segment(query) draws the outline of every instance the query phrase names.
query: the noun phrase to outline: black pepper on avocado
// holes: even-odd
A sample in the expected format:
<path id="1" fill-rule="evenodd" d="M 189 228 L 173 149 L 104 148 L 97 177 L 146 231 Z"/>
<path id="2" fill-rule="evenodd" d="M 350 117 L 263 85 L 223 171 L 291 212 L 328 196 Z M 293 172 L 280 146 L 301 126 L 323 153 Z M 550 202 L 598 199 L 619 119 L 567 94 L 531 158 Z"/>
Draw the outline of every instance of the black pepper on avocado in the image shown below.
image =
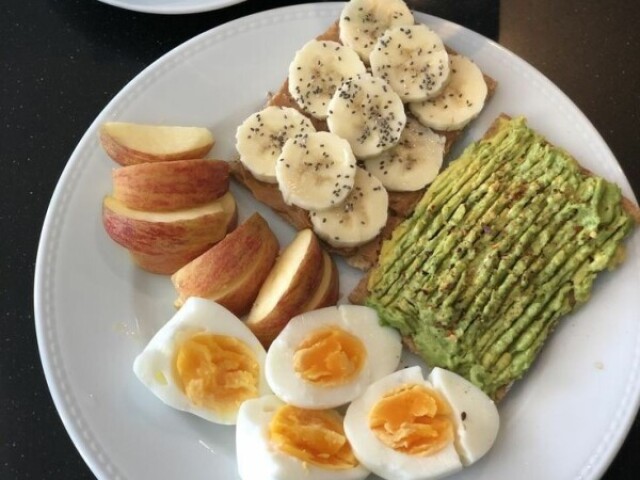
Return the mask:
<path id="1" fill-rule="evenodd" d="M 621 192 L 617 186 L 599 177 L 586 173 L 570 155 L 549 143 L 527 126 L 523 118 L 510 119 L 500 118 L 490 137 L 473 144 L 436 179 L 411 216 L 396 228 L 391 239 L 384 243 L 378 264 L 369 276 L 367 304 L 377 310 L 383 322 L 396 328 L 414 344 L 417 351 L 430 365 L 450 369 L 462 375 L 494 397 L 525 373 L 561 317 L 588 300 L 597 273 L 619 262 L 623 239 L 632 230 L 633 220 L 623 207 Z"/>

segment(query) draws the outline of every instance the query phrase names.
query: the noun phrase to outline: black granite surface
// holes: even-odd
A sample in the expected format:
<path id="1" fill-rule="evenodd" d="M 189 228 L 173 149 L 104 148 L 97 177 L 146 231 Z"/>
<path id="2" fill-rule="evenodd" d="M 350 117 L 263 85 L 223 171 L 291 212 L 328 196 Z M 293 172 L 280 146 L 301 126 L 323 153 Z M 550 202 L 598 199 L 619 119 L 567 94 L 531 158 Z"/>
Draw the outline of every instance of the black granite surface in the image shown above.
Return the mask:
<path id="1" fill-rule="evenodd" d="M 93 477 L 67 436 L 49 395 L 38 354 L 33 317 L 33 276 L 36 250 L 43 219 L 56 182 L 77 142 L 101 109 L 133 77 L 156 58 L 195 35 L 234 18 L 265 9 L 297 2 L 275 1 L 250 1 L 214 12 L 182 16 L 163 16 L 133 13 L 90 0 L 25 0 L 0 2 L 0 166 L 4 180 L 0 193 L 0 248 L 1 256 L 0 282 L 0 479 L 77 479 Z M 636 193 L 640 193 L 640 8 L 638 2 L 626 0 L 506 0 L 502 2 L 487 0 L 417 0 L 409 2 L 414 8 L 458 22 L 496 40 L 534 65 L 552 80 L 581 108 L 612 148 Z M 604 478 L 608 479 L 636 479 L 640 471 L 640 424 L 637 419 L 626 441 Z"/>

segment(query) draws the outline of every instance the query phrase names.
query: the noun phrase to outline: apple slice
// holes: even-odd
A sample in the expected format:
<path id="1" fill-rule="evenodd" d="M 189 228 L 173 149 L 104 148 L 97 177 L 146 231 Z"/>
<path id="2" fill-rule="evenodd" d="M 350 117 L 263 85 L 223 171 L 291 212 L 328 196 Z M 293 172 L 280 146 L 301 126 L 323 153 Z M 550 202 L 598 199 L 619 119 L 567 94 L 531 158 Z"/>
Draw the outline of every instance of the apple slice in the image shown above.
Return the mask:
<path id="1" fill-rule="evenodd" d="M 150 211 L 164 211 L 177 210 L 194 207 L 214 200 L 225 194 L 229 188 L 229 163 L 220 160 L 190 159 L 173 161 L 146 163 L 127 166 L 113 170 L 112 174 L 113 182 L 113 197 L 132 209 Z"/>
<path id="2" fill-rule="evenodd" d="M 262 285 L 275 263 L 279 248 L 277 239 L 264 219 L 258 213 L 254 214 L 220 242 L 176 272 L 171 278 L 179 296 L 175 303 L 176 307 L 180 307 L 189 297 L 194 296 L 214 300 L 238 316 L 244 315 L 248 312 Z"/>
<path id="3" fill-rule="evenodd" d="M 135 264 L 142 269 L 151 273 L 166 275 L 171 275 L 185 265 L 209 249 L 210 245 L 199 245 L 193 248 L 187 248 L 183 251 L 179 251 L 175 253 L 151 254 L 138 252 L 131 250 L 129 251 L 132 259 Z"/>
<path id="4" fill-rule="evenodd" d="M 132 251 L 135 260 L 141 267 L 154 273 L 171 274 L 223 238 L 236 222 L 236 203 L 230 191 L 219 199 L 197 207 L 169 212 L 153 212 L 134 210 L 127 207 L 113 197 L 105 197 L 103 204 L 103 224 L 109 236 L 119 244 Z"/>
<path id="5" fill-rule="evenodd" d="M 247 324 L 266 348 L 294 315 L 299 314 L 312 297 L 318 288 L 322 275 L 323 265 L 322 250 L 315 234 L 309 228 L 299 232 L 291 243 L 284 250 L 278 259 L 274 267 L 265 281 L 247 318 Z"/>
<path id="6" fill-rule="evenodd" d="M 107 122 L 100 128 L 100 141 L 105 151 L 113 160 L 122 165 L 129 165 L 150 162 L 166 161 L 201 158 L 205 156 L 211 149 L 215 141 L 210 131 L 206 128 L 194 127 L 149 125 L 121 122 Z"/>
<path id="7" fill-rule="evenodd" d="M 193 248 L 186 248 L 175 253 L 149 254 L 130 250 L 131 257 L 135 264 L 147 271 L 153 273 L 167 275 L 171 275 L 181 268 L 211 248 L 211 244 L 208 243 L 204 245 L 199 245 Z M 234 209 L 227 227 L 226 233 L 233 231 L 237 225 L 237 210 Z"/>
<path id="8" fill-rule="evenodd" d="M 339 275 L 337 267 L 331 255 L 323 250 L 323 259 L 322 274 L 316 291 L 306 304 L 302 308 L 301 313 L 310 311 L 329 306 L 333 306 L 337 303 L 339 295 Z"/>
<path id="9" fill-rule="evenodd" d="M 232 195 L 228 193 L 218 200 L 197 207 L 169 212 L 153 212 L 134 210 L 127 207 L 113 197 L 105 197 L 103 204 L 103 222 L 106 230 L 113 240 L 125 247 L 138 252 L 151 254 L 183 251 L 185 246 L 191 247 L 200 245 L 211 244 L 223 238 L 227 231 L 227 226 L 235 213 L 235 201 Z"/>

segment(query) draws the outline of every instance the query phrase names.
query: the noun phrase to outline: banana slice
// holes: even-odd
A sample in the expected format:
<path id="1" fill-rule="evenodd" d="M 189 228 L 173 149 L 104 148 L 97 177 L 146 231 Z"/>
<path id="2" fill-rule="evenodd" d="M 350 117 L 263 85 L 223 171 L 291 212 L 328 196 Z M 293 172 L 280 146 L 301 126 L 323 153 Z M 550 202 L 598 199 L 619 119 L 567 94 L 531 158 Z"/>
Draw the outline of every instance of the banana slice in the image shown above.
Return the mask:
<path id="1" fill-rule="evenodd" d="M 440 95 L 432 99 L 420 102 L 410 103 L 409 107 L 411 111 L 423 125 L 441 131 L 448 131 L 461 129 L 471 120 L 477 116 L 483 108 L 487 95 L 488 89 L 481 70 L 469 59 L 460 55 L 450 55 L 450 66 L 451 72 L 449 82 Z"/>
<path id="2" fill-rule="evenodd" d="M 433 31 L 425 25 L 414 25 L 410 26 L 398 26 L 389 29 L 379 38 L 370 56 L 371 69 L 374 76 L 378 76 L 386 80 L 389 84 L 399 95 L 404 102 L 423 100 L 437 96 L 444 87 L 449 77 L 449 56 L 440 37 Z"/>
<path id="3" fill-rule="evenodd" d="M 406 122 L 406 114 L 400 97 L 389 86 L 383 79 L 374 77 L 369 74 L 361 74 L 345 81 L 336 91 L 329 104 L 327 124 L 330 131 L 347 140 L 357 158 L 367 158 L 377 155 L 398 143 L 403 128 Z"/>
<path id="4" fill-rule="evenodd" d="M 326 210 L 310 213 L 310 217 L 314 230 L 319 237 L 335 247 L 353 247 L 365 243 L 378 235 L 387 222 L 388 194 L 378 179 L 362 168 L 356 166 L 354 186 L 347 198 L 342 204 Z"/>
<path id="5" fill-rule="evenodd" d="M 384 187 L 390 191 L 414 191 L 422 189 L 433 181 L 442 167 L 446 138 L 437 134 L 430 129 L 421 125 L 417 120 L 410 117 L 402 133 L 399 143 L 395 146 L 376 157 L 365 160 L 364 165 L 367 170 L 380 180 Z"/>
<path id="6" fill-rule="evenodd" d="M 299 135 L 316 131 L 309 119 L 293 108 L 270 106 L 248 117 L 238 128 L 236 132 L 236 148 L 240 156 L 240 160 L 256 179 L 270 183 L 277 183 L 275 168 L 276 162 L 286 141 Z"/>
<path id="7" fill-rule="evenodd" d="M 295 205 L 308 210 L 320 210 L 329 208 L 344 201 L 353 187 L 355 177 L 354 172 L 356 160 L 347 141 L 329 132 L 318 132 L 301 135 L 288 140 L 283 147 L 281 155 L 276 164 L 276 175 L 279 187 L 284 199 L 285 203 Z"/>
<path id="8" fill-rule="evenodd" d="M 336 42 L 312 40 L 299 50 L 289 67 L 288 86 L 290 94 L 304 111 L 316 118 L 323 119 L 327 118 L 328 104 L 336 89 L 348 78 L 361 73 L 365 73 L 366 68 L 355 51 Z"/>
<path id="9" fill-rule="evenodd" d="M 403 25 L 413 25 L 415 22 L 410 9 L 403 0 L 351 0 L 343 9 L 339 21 L 340 41 L 357 52 L 365 63 L 369 63 L 369 56 L 379 36 L 386 30 L 392 27 Z"/>

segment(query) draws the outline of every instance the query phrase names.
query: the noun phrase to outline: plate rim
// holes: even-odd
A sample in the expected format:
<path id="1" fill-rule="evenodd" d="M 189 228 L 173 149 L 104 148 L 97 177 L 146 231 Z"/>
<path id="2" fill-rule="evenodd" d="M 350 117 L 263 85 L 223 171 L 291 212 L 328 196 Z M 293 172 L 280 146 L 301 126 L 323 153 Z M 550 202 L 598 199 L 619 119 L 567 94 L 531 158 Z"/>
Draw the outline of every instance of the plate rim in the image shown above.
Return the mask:
<path id="1" fill-rule="evenodd" d="M 50 301 L 52 276 L 48 274 L 54 262 L 60 227 L 54 221 L 65 212 L 74 181 L 72 177 L 78 176 L 87 164 L 81 162 L 81 154 L 96 149 L 97 145 L 91 145 L 97 127 L 108 114 L 117 116 L 117 109 L 112 108 L 155 74 L 161 74 L 164 66 L 173 66 L 183 52 L 197 53 L 200 49 L 191 49 L 196 44 L 208 45 L 206 39 L 212 43 L 218 38 L 222 40 L 228 36 L 256 26 L 255 21 L 268 23 L 283 20 L 289 13 L 294 17 L 306 17 L 311 14 L 322 15 L 334 14 L 345 2 L 325 2 L 293 5 L 266 10 L 234 19 L 195 36 L 162 55 L 137 74 L 107 103 L 87 129 L 70 156 L 57 183 L 46 211 L 37 250 L 34 279 L 34 319 L 39 354 L 49 391 L 57 411 L 74 445 L 92 472 L 99 478 L 125 478 L 117 469 L 93 432 L 88 431 L 83 417 L 78 413 L 79 409 L 67 389 L 64 368 L 47 341 L 57 342 L 57 332 L 47 329 L 47 306 L 51 312 L 53 308 Z M 589 454 L 587 463 L 583 466 L 576 478 L 600 478 L 613 460 L 626 438 L 640 407 L 640 379 L 634 384 L 628 383 L 620 402 L 620 407 L 605 434 L 604 441 Z M 578 115 L 587 129 L 589 136 L 615 163 L 609 166 L 615 170 L 622 180 L 617 182 L 628 197 L 637 203 L 636 197 L 620 164 L 607 144 L 588 118 L 560 88 L 532 65 L 500 44 L 465 27 L 445 19 L 414 10 L 421 17 L 434 19 L 447 27 L 460 28 L 467 34 L 499 51 L 520 68 L 524 68 L 564 101 L 573 107 L 573 113 Z M 634 346 L 634 356 L 627 380 L 636 377 L 640 364 L 640 334 Z M 117 2 L 121 0 L 98 0 L 107 3 Z M 640 254 L 640 248 L 635 244 L 635 254 Z M 229 5 L 245 0 L 230 0 Z"/>
<path id="2" fill-rule="evenodd" d="M 168 15 L 177 15 L 199 13 L 216 10 L 241 3 L 248 0 L 191 0 L 185 5 L 176 4 L 170 5 L 144 5 L 132 4 L 127 0 L 97 0 L 101 3 L 126 10 L 142 13 Z"/>

